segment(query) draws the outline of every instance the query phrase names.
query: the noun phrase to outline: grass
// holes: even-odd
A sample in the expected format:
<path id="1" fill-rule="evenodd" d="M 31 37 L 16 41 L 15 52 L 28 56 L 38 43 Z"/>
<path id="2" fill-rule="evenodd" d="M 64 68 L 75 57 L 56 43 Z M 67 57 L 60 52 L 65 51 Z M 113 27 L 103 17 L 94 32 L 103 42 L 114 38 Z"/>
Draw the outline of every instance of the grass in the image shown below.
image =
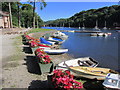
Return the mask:
<path id="1" fill-rule="evenodd" d="M 22 37 L 20 36 L 18 36 L 14 38 L 14 43 L 13 44 L 15 47 L 15 51 L 14 55 L 10 56 L 9 59 L 11 61 L 16 61 L 13 63 L 17 65 L 12 65 L 14 66 L 18 66 L 20 64 L 17 64 L 17 62 L 22 59 L 23 59 L 23 55 L 21 47 L 22 43 Z"/>
<path id="2" fill-rule="evenodd" d="M 27 32 L 27 34 L 39 32 L 52 31 L 54 29 L 46 29 L 38 28 L 34 28 L 36 29 L 32 29 Z"/>

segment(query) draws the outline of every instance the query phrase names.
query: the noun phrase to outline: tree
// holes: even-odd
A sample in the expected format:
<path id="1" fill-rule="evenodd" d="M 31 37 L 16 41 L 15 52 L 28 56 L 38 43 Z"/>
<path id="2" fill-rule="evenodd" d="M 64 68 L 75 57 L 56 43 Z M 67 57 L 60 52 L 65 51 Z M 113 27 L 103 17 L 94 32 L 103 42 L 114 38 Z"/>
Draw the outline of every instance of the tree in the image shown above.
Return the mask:
<path id="1" fill-rule="evenodd" d="M 11 8 L 11 3 L 9 1 L 9 9 L 10 21 L 10 27 L 13 28 L 12 19 Z"/>
<path id="2" fill-rule="evenodd" d="M 20 16 L 20 9 L 21 3 L 17 2 L 18 10 L 18 27 L 20 28 L 21 27 Z"/>
<path id="3" fill-rule="evenodd" d="M 30 2 L 33 4 L 33 28 L 35 28 L 35 14 L 36 2 L 40 2 L 40 7 L 41 11 L 44 7 L 46 7 L 47 4 L 46 3 L 44 0 L 34 0 L 34 2 Z M 29 0 L 29 1 L 30 1 L 31 0 Z"/>

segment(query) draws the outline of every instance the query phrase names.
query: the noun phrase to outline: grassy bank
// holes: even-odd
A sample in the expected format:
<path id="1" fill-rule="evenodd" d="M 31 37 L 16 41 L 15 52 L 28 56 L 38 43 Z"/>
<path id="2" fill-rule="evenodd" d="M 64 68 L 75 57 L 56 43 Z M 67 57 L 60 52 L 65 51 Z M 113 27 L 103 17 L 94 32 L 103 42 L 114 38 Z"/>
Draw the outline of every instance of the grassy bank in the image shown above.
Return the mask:
<path id="1" fill-rule="evenodd" d="M 36 29 L 32 29 L 27 32 L 27 34 L 40 32 L 51 31 L 54 29 L 46 29 L 38 28 L 34 28 Z"/>

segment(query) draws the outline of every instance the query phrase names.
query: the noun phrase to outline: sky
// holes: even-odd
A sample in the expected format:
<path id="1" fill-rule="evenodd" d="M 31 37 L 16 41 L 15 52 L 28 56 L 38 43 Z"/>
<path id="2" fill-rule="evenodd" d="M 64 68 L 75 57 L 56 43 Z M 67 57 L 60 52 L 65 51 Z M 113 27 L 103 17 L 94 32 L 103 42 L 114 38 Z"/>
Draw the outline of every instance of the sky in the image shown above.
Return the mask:
<path id="1" fill-rule="evenodd" d="M 74 15 L 75 14 L 80 12 L 84 10 L 95 9 L 101 8 L 107 6 L 118 5 L 118 2 L 47 2 L 47 6 L 42 10 L 40 10 L 40 3 L 37 2 L 36 5 L 36 11 L 39 15 L 43 21 L 53 20 L 63 18 L 68 18 Z"/>

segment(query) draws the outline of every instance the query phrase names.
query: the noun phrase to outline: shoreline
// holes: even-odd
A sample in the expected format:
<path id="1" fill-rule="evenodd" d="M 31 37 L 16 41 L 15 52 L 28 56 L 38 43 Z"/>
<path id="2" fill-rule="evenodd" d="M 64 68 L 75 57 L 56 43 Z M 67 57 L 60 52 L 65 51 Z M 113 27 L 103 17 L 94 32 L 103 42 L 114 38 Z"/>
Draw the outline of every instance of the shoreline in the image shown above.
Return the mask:
<path id="1" fill-rule="evenodd" d="M 5 62 L 2 68 L 2 78 L 1 76 L 2 84 L 2 88 L 48 88 L 48 86 L 46 86 L 47 82 L 47 77 L 48 73 L 43 73 L 45 74 L 40 75 L 40 72 L 38 64 L 35 59 L 36 59 L 34 54 L 30 53 L 30 47 L 27 45 L 23 45 L 22 43 L 22 39 L 21 34 L 13 35 L 15 34 L 8 35 L 10 34 L 4 35 L 3 33 L 2 37 L 7 39 L 2 41 L 3 44 L 5 44 L 4 47 L 4 52 L 6 52 L 2 57 L 3 61 L 5 61 Z M 54 65 L 59 63 L 63 61 L 71 59 L 71 56 L 67 55 L 69 54 L 64 54 L 62 55 L 50 55 L 51 58 L 54 64 Z M 54 30 L 52 31 L 46 31 L 34 33 L 29 34 L 32 36 L 37 36 L 38 38 L 46 33 L 50 32 L 52 33 L 54 31 L 55 33 L 55 30 Z M 7 47 L 8 49 L 10 45 L 11 46 L 13 47 L 11 51 L 11 48 L 8 53 Z M 7 55 L 7 56 L 5 55 L 6 53 Z M 19 55 L 20 57 L 17 56 Z M 5 58 L 7 59 L 4 59 Z"/>
<path id="2" fill-rule="evenodd" d="M 74 57 L 67 53 L 63 54 L 57 55 L 48 55 L 50 56 L 52 60 L 55 65 L 63 61 L 69 60 L 74 58 Z M 28 34 L 31 36 L 35 38 L 39 39 L 40 36 L 41 38 L 44 34 L 49 33 L 50 34 L 56 32 L 55 30 L 52 31 L 40 32 Z M 39 37 L 38 38 L 38 36 L 39 36 Z"/>
<path id="3" fill-rule="evenodd" d="M 49 88 L 48 81 L 48 74 L 50 73 L 45 73 L 41 75 L 40 73 L 40 69 L 37 62 L 34 54 L 29 51 L 31 50 L 29 46 L 30 45 L 23 45 L 22 43 L 22 39 L 21 35 L 23 34 L 20 34 L 16 36 L 17 37 L 11 38 L 7 38 L 8 40 L 3 42 L 4 43 L 6 44 L 7 41 L 9 42 L 10 41 L 14 43 L 16 41 L 17 41 L 14 47 L 14 49 L 19 48 L 17 52 L 10 53 L 10 51 L 7 53 L 11 55 L 11 57 L 8 57 L 10 58 L 15 55 L 19 53 L 19 52 L 23 55 L 19 58 L 13 58 L 10 60 L 8 58 L 7 60 L 6 66 L 2 68 L 2 88 L 26 88 L 30 89 L 35 88 L 41 88 L 39 89 Z M 69 60 L 75 58 L 69 55 L 70 54 L 64 53 L 66 54 L 56 55 L 50 55 L 51 58 L 54 64 L 55 65 L 63 61 Z M 102 88 L 101 83 L 99 84 L 97 84 L 99 82 L 92 80 L 85 80 L 84 86 L 86 86 L 81 90 L 87 90 L 89 87 L 90 89 L 92 84 L 94 86 L 93 82 L 95 82 L 97 85 L 97 88 Z M 34 37 L 40 37 L 46 33 L 54 32 L 52 31 L 47 31 L 43 32 L 31 33 L 30 35 Z M 13 35 L 8 35 L 8 37 L 15 36 Z M 13 45 L 11 42 L 9 45 Z M 80 80 L 82 81 L 81 77 Z M 18 36 L 20 37 L 18 38 L 17 36 Z M 5 51 L 7 51 L 6 48 Z M 13 62 L 12 59 L 14 60 Z M 4 34 L 3 36 L 5 36 Z M 7 47 L 6 45 L 5 47 Z M 20 43 L 22 44 L 19 44 Z M 84 83 L 84 80 L 83 81 Z"/>

